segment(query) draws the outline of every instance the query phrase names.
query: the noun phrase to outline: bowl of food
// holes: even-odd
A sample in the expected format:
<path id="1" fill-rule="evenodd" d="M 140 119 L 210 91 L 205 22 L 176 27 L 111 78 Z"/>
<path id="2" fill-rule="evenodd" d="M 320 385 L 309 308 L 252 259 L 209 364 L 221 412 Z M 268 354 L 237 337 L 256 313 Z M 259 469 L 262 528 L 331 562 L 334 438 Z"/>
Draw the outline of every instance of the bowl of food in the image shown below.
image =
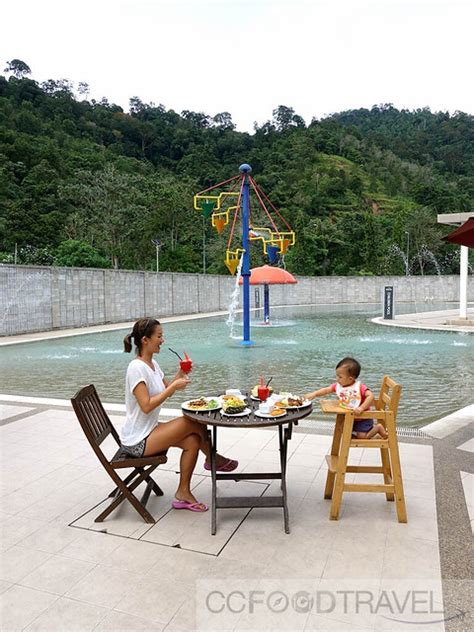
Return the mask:
<path id="1" fill-rule="evenodd" d="M 225 396 L 225 398 L 223 397 L 222 409 L 225 414 L 229 415 L 236 414 L 240 414 L 246 410 L 246 403 L 241 398 L 233 396 Z"/>

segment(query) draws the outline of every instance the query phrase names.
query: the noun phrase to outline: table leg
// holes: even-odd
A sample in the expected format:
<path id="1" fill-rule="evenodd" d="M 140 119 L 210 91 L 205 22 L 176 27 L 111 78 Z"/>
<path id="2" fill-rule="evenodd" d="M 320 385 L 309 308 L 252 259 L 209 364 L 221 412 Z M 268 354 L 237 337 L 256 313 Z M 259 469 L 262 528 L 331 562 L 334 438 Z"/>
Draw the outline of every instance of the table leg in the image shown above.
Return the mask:
<path id="1" fill-rule="evenodd" d="M 291 437 L 291 424 L 288 428 L 284 428 L 280 425 L 278 428 L 279 432 L 279 447 L 280 453 L 281 475 L 281 485 L 284 519 L 284 523 L 285 533 L 290 534 L 289 521 L 289 515 L 287 501 L 286 476 L 287 454 L 287 450 L 288 442 Z"/>
<path id="2" fill-rule="evenodd" d="M 331 455 L 335 456 L 339 455 L 341 441 L 342 437 L 342 433 L 344 425 L 344 414 L 339 414 L 336 416 L 336 420 L 333 438 L 331 450 Z M 325 499 L 331 499 L 333 494 L 334 485 L 335 479 L 335 473 L 329 469 L 328 470 L 325 489 L 324 496 Z"/>
<path id="3" fill-rule="evenodd" d="M 216 514 L 217 510 L 216 503 L 217 489 L 216 466 L 217 440 L 217 427 L 213 425 L 212 432 L 208 429 L 208 438 L 210 447 L 211 465 L 211 534 L 216 535 Z"/>

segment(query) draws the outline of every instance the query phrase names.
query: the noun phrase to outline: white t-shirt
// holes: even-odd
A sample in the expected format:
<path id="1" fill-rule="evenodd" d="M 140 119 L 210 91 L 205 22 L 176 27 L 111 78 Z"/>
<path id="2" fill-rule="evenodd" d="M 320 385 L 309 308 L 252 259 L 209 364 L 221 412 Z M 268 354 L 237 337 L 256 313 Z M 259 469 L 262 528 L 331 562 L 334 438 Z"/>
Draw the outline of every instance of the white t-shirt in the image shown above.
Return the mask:
<path id="1" fill-rule="evenodd" d="M 137 358 L 131 361 L 127 369 L 125 391 L 126 420 L 121 432 L 122 445 L 131 446 L 135 445 L 148 436 L 158 424 L 158 418 L 161 407 L 156 408 L 148 414 L 143 412 L 133 392 L 135 388 L 140 382 L 144 382 L 147 387 L 150 397 L 159 394 L 165 390 L 165 386 L 163 380 L 164 374 L 157 363 L 153 358 L 154 371 L 142 360 Z"/>

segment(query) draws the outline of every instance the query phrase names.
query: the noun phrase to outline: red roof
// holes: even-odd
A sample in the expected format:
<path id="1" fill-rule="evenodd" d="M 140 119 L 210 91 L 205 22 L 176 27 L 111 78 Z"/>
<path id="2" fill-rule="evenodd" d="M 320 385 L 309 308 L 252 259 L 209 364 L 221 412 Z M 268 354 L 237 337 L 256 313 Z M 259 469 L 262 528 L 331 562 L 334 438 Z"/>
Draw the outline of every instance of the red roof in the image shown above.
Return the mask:
<path id="1" fill-rule="evenodd" d="M 294 276 L 282 268 L 278 268 L 267 265 L 251 269 L 250 283 L 251 285 L 274 284 L 296 284 L 297 282 Z M 239 284 L 243 284 L 243 279 L 240 277 Z"/>
<path id="2" fill-rule="evenodd" d="M 443 240 L 456 244 L 467 246 L 474 249 L 474 217 L 471 217 L 463 224 L 453 232 L 443 238 Z"/>

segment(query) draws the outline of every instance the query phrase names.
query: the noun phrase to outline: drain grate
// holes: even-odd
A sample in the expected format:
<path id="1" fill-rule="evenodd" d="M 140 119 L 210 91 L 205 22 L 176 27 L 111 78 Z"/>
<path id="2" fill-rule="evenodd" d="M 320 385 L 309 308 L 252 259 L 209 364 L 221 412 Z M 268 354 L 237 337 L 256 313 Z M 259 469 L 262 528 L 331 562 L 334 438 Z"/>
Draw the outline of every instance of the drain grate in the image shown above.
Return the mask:
<path id="1" fill-rule="evenodd" d="M 325 433 L 333 433 L 335 422 L 324 420 L 322 420 L 307 418 L 300 421 L 298 427 L 301 428 L 314 428 Z M 431 438 L 418 427 L 407 426 L 397 426 L 397 436 L 402 437 Z"/>

